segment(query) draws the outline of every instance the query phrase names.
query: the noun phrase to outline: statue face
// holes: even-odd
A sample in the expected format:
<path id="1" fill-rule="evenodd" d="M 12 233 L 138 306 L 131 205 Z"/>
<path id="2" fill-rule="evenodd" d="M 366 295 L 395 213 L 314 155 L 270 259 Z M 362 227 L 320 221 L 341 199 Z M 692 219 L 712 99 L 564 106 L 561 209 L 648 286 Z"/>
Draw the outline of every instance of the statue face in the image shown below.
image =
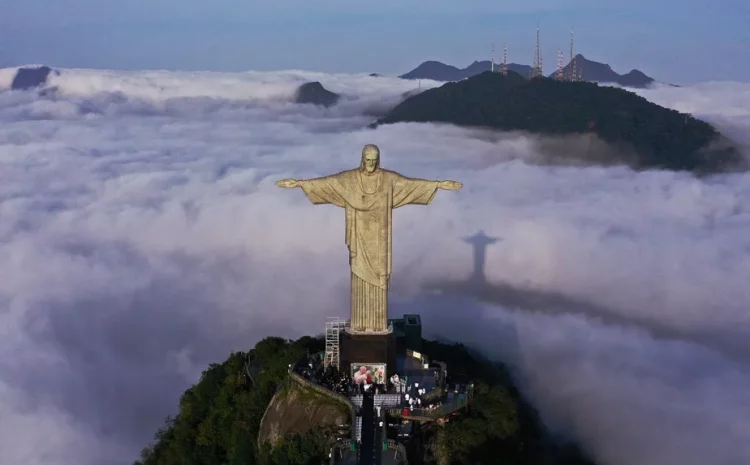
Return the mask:
<path id="1" fill-rule="evenodd" d="M 364 154 L 364 160 L 363 160 L 365 171 L 368 173 L 373 173 L 377 169 L 378 165 L 379 153 L 373 151 L 369 151 Z"/>

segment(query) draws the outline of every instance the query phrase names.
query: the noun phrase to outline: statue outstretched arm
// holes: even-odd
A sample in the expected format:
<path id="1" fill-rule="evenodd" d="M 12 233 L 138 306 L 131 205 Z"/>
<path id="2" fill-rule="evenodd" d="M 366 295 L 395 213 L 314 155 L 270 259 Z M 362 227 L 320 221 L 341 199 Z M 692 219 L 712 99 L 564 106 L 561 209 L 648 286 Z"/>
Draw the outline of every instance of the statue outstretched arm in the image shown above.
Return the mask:
<path id="1" fill-rule="evenodd" d="M 287 188 L 292 188 L 301 187 L 304 193 L 313 204 L 332 204 L 341 207 L 346 207 L 346 188 L 339 180 L 343 173 L 339 174 L 310 179 L 300 180 L 290 178 L 281 180 L 275 183 L 278 187 Z"/>
<path id="2" fill-rule="evenodd" d="M 395 178 L 393 188 L 393 208 L 398 208 L 405 205 L 411 204 L 426 205 L 430 203 L 438 189 L 452 190 L 456 190 L 462 187 L 461 183 L 454 181 L 436 181 L 414 178 L 409 178 L 394 172 Z"/>
<path id="3" fill-rule="evenodd" d="M 460 182 L 448 180 L 443 180 L 445 181 L 439 181 L 438 187 L 441 189 L 448 190 L 458 190 L 462 188 L 463 184 Z"/>
<path id="4" fill-rule="evenodd" d="M 288 178 L 289 179 L 285 179 L 274 182 L 276 186 L 284 188 L 295 188 L 300 186 L 300 185 L 299 181 L 294 179 Z"/>

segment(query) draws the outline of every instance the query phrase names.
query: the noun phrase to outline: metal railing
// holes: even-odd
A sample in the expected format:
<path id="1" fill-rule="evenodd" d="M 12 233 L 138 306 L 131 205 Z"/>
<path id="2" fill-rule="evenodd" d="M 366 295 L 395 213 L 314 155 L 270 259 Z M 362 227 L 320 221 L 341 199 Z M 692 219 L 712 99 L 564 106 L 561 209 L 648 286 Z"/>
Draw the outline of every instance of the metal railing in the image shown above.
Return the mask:
<path id="1" fill-rule="evenodd" d="M 397 441 L 391 439 L 387 439 L 387 445 L 388 449 L 396 450 L 396 459 L 400 454 L 400 462 L 404 465 L 408 465 L 408 461 L 405 446 Z"/>
<path id="2" fill-rule="evenodd" d="M 419 408 L 409 409 L 389 409 L 389 414 L 406 418 L 413 417 L 435 420 L 465 408 L 469 403 L 469 397 L 461 397 L 441 405 L 432 409 Z M 408 410 L 408 415 L 403 415 L 403 410 Z"/>
<path id="3" fill-rule="evenodd" d="M 379 407 L 392 407 L 399 406 L 403 404 L 403 396 L 400 394 L 377 394 L 373 396 L 374 406 Z M 362 406 L 363 399 L 363 395 L 355 395 L 349 398 L 354 406 L 358 407 Z"/>

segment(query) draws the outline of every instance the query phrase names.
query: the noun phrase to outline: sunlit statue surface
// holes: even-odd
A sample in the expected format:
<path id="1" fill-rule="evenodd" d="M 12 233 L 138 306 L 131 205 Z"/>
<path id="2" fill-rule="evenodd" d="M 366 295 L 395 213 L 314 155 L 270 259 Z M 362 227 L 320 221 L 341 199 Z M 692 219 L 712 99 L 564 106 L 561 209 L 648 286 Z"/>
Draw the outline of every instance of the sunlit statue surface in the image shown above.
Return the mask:
<path id="1" fill-rule="evenodd" d="M 377 146 L 369 144 L 363 148 L 360 167 L 324 177 L 304 180 L 286 179 L 275 182 L 277 186 L 287 188 L 301 187 L 312 204 L 331 204 L 344 208 L 346 213 L 346 243 L 349 249 L 351 272 L 351 313 L 350 332 L 383 333 L 388 332 L 387 317 L 388 302 L 387 295 L 392 266 L 392 209 L 411 204 L 427 205 L 432 201 L 438 189 L 459 190 L 463 184 L 455 181 L 434 181 L 404 177 L 398 173 L 380 168 L 380 153 Z"/>

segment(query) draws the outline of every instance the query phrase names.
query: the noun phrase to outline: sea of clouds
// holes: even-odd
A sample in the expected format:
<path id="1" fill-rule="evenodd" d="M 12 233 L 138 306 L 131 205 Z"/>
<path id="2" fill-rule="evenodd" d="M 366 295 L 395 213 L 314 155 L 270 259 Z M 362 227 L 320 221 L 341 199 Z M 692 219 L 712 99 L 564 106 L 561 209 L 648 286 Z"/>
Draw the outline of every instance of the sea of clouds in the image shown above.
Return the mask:
<path id="1" fill-rule="evenodd" d="M 472 130 L 426 124 L 403 124 L 367 129 L 369 123 L 416 85 L 396 78 L 321 74 L 298 71 L 236 74 L 67 70 L 51 78 L 52 93 L 8 92 L 15 68 L 0 71 L 0 464 L 129 465 L 208 363 L 223 361 L 232 350 L 248 350 L 265 335 L 295 337 L 321 333 L 325 316 L 347 316 L 349 275 L 343 212 L 333 206 L 312 206 L 300 190 L 279 190 L 273 181 L 287 177 L 314 177 L 357 166 L 363 144 L 379 144 L 383 166 L 413 177 L 461 180 L 466 186 L 459 192 L 440 191 L 430 206 L 410 206 L 394 211 L 393 314 L 421 311 L 428 335 L 467 342 L 510 364 L 523 387 L 550 426 L 580 442 L 602 465 L 747 465 L 750 453 L 750 175 L 742 173 L 698 179 L 684 173 L 631 170 L 627 168 L 536 163 L 543 141 L 519 133 L 487 138 Z M 709 120 L 744 146 L 750 146 L 750 84 L 717 82 L 682 88 L 660 87 L 637 92 L 649 100 Z M 464 239 L 480 230 L 502 239 L 486 248 L 486 291 L 480 296 L 466 283 L 473 266 L 471 246 Z M 296 86 L 313 79 L 345 97 L 331 109 L 293 104 Z M 422 80 L 423 89 L 439 84 Z"/>

